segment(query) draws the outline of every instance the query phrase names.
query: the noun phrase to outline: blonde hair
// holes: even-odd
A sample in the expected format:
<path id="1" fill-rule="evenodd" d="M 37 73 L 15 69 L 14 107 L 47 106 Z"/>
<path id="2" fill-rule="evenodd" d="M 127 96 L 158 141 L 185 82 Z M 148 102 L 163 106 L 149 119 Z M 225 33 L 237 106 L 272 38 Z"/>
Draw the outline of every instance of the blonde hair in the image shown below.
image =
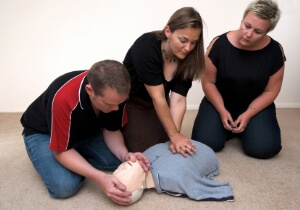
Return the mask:
<path id="1" fill-rule="evenodd" d="M 253 12 L 256 15 L 262 19 L 269 20 L 270 22 L 270 26 L 268 32 L 272 31 L 276 26 L 280 18 L 281 12 L 276 2 L 271 0 L 258 0 L 251 2 L 246 9 L 244 13 L 243 18 L 245 18 L 249 12 Z"/>

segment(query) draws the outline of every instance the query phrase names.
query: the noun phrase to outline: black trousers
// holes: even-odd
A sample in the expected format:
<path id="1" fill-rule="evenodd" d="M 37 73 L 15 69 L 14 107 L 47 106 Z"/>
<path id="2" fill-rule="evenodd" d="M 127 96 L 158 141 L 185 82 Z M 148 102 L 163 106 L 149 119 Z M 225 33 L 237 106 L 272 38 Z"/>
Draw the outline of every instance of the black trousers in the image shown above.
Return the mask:
<path id="1" fill-rule="evenodd" d="M 282 147 L 281 144 L 281 137 L 280 128 L 277 121 L 275 105 L 273 102 L 271 105 L 263 110 L 251 119 L 248 124 L 244 132 L 239 134 L 240 140 L 241 138 L 243 148 L 246 154 L 250 156 L 263 159 L 270 158 L 274 156 L 279 153 Z M 234 134 L 223 127 L 220 117 L 218 113 L 211 103 L 204 97 L 199 107 L 198 113 L 195 119 L 192 131 L 192 139 L 199 141 L 211 147 L 216 152 L 224 148 L 226 141 L 230 137 L 234 137 Z"/>

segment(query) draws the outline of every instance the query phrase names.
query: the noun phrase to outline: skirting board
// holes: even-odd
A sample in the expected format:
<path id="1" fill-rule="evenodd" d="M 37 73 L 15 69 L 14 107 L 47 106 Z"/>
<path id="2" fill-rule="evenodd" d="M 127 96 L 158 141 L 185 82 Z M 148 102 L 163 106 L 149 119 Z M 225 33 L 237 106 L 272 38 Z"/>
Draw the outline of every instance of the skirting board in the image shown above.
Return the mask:
<path id="1" fill-rule="evenodd" d="M 300 108 L 300 103 L 275 103 L 277 109 L 278 108 Z M 198 110 L 199 106 L 200 105 L 187 105 L 187 110 Z"/>
<path id="2" fill-rule="evenodd" d="M 275 103 L 277 108 L 300 108 L 300 103 Z M 8 109 L 1 109 L 0 107 L 0 113 L 19 113 L 24 112 L 25 109 L 12 109 L 6 108 Z M 193 105 L 187 105 L 187 110 L 198 110 L 199 106 L 199 104 L 195 105 L 191 104 Z"/>

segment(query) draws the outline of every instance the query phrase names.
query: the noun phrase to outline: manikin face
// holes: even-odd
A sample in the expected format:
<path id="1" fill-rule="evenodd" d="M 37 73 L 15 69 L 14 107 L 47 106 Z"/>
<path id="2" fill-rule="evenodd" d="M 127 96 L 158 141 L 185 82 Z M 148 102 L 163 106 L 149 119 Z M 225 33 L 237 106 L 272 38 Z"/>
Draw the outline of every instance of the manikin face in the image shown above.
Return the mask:
<path id="1" fill-rule="evenodd" d="M 171 32 L 168 26 L 165 29 L 165 33 L 166 35 L 169 39 L 169 46 L 172 54 L 173 54 L 179 59 L 183 59 L 195 48 L 198 41 L 201 33 L 201 29 L 197 28 L 192 28 L 178 29 L 173 32 Z"/>
<path id="2" fill-rule="evenodd" d="M 145 173 L 143 169 L 138 161 L 133 162 L 129 161 L 127 161 L 123 163 L 114 171 L 113 175 L 122 183 L 126 186 L 126 191 L 132 192 L 132 196 L 128 197 L 132 200 L 131 204 L 137 201 L 142 195 L 143 191 L 145 187 Z"/>
<path id="3" fill-rule="evenodd" d="M 270 24 L 269 20 L 265 20 L 260 18 L 252 12 L 249 12 L 242 21 L 239 30 L 239 45 L 244 49 L 250 49 L 255 46 L 260 43 L 259 42 L 263 40 L 263 39 L 267 33 L 270 26 Z"/>

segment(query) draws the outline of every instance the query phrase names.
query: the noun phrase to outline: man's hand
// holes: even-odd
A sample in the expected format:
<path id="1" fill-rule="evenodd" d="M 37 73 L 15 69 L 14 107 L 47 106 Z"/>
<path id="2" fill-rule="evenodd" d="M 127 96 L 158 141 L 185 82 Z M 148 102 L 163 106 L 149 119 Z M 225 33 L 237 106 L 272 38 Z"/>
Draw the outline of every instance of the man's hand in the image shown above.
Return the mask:
<path id="1" fill-rule="evenodd" d="M 105 174 L 104 177 L 103 177 L 96 182 L 99 184 L 103 191 L 106 195 L 108 197 L 114 202 L 121 205 L 129 205 L 131 201 L 131 199 L 127 197 L 131 195 L 131 192 L 126 191 L 126 189 L 125 185 L 120 182 L 117 178 L 112 175 L 108 174 Z"/>
<path id="2" fill-rule="evenodd" d="M 126 161 L 131 160 L 129 161 L 135 162 L 137 159 L 144 170 L 146 174 L 147 173 L 149 169 L 150 165 L 150 163 L 148 159 L 144 154 L 139 152 L 133 153 L 130 152 L 125 155 L 124 160 Z"/>

